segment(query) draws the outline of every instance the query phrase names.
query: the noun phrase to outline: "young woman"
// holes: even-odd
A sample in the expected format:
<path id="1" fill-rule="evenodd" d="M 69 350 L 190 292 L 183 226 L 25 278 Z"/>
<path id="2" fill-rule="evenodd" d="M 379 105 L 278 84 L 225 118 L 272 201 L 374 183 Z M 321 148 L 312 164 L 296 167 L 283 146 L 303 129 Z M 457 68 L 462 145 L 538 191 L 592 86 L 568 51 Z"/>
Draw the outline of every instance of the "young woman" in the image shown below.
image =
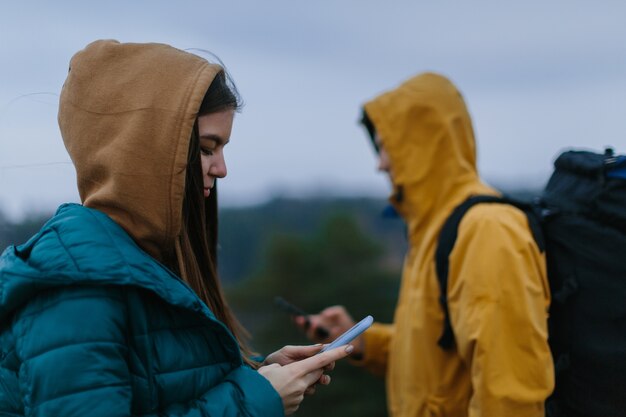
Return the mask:
<path id="1" fill-rule="evenodd" d="M 217 231 L 216 180 L 225 176 L 224 146 L 229 142 L 234 113 L 240 107 L 234 90 L 229 87 L 222 68 L 196 56 L 162 44 L 123 44 L 113 41 L 97 41 L 73 56 L 60 99 L 59 122 L 64 142 L 75 166 L 82 205 L 64 204 L 40 232 L 23 245 L 8 248 L 0 259 L 0 414 L 15 416 L 279 416 L 295 412 L 306 393 L 312 393 L 316 384 L 330 381 L 323 371 L 351 352 L 351 346 L 319 354 L 320 346 L 286 347 L 268 356 L 262 365 L 251 361 L 241 328 L 224 300 L 215 268 Z"/>

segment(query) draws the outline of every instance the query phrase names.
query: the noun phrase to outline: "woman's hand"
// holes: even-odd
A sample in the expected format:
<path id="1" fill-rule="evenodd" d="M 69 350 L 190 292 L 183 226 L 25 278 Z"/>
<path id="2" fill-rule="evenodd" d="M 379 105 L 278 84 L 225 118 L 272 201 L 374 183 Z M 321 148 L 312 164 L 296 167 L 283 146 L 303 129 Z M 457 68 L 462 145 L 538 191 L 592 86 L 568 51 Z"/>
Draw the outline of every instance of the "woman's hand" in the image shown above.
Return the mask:
<path id="1" fill-rule="evenodd" d="M 262 364 L 263 365 L 278 364 L 282 366 L 310 357 L 318 353 L 323 347 L 322 343 L 317 345 L 303 346 L 285 346 L 279 350 L 267 356 Z"/>
<path id="2" fill-rule="evenodd" d="M 308 358 L 318 353 L 325 346 L 321 344 L 306 346 L 286 346 L 275 352 L 267 356 L 262 365 L 263 366 L 276 363 L 282 366 Z M 328 375 L 322 374 L 316 384 L 311 385 L 305 392 L 304 395 L 311 395 L 315 393 L 315 387 L 317 384 L 326 385 L 330 384 L 330 376 Z M 333 370 L 335 366 L 334 360 L 323 368 L 323 372 L 328 372 Z"/>
<path id="3" fill-rule="evenodd" d="M 324 369 L 336 361 L 345 357 L 352 352 L 353 347 L 349 345 L 330 350 L 299 361 L 292 361 L 283 366 L 276 362 L 260 367 L 257 371 L 268 380 L 279 394 L 283 402 L 284 411 L 286 415 L 293 414 L 299 407 L 304 398 L 305 393 L 311 394 L 311 389 L 318 381 L 325 385 L 330 384 L 330 377 L 323 375 Z M 292 354 L 302 354 L 303 350 L 296 347 L 286 347 L 276 352 L 275 358 L 283 358 L 287 357 L 286 353 L 279 354 L 282 350 L 286 349 Z M 307 348 L 316 348 L 318 352 L 322 346 L 313 346 Z M 304 350 L 308 352 L 314 349 Z"/>
<path id="4" fill-rule="evenodd" d="M 324 343 L 330 343 L 345 332 L 354 326 L 355 322 L 346 309 L 342 306 L 333 306 L 325 309 L 316 315 L 308 315 L 307 317 L 310 324 L 306 326 L 306 318 L 302 316 L 295 317 L 295 323 L 305 332 L 307 337 L 312 341 Z M 354 347 L 353 355 L 360 356 L 363 354 L 363 344 L 362 335 L 350 342 Z M 321 326 L 328 330 L 329 336 L 325 339 L 321 340 L 317 337 L 316 328 Z"/>

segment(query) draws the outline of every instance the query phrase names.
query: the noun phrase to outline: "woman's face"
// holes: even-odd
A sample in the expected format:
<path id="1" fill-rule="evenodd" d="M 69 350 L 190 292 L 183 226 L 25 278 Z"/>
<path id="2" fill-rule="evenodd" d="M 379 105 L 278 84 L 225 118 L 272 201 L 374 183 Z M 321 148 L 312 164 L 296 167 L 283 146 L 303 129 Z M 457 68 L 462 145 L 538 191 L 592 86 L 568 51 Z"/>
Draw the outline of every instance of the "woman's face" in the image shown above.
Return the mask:
<path id="1" fill-rule="evenodd" d="M 227 170 L 224 157 L 224 146 L 229 142 L 231 133 L 234 115 L 234 110 L 230 109 L 214 113 L 203 115 L 198 117 L 199 138 L 201 153 L 201 159 L 204 193 L 205 198 L 209 196 L 216 178 L 224 178 L 227 174 Z"/>

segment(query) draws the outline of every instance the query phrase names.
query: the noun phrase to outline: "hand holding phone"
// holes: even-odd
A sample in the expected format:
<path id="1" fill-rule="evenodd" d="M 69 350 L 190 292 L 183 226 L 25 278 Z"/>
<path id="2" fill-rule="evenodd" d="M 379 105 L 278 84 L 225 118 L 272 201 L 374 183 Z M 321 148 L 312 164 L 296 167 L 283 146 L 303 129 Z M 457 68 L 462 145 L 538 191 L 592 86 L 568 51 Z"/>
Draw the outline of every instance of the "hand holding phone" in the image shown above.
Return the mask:
<path id="1" fill-rule="evenodd" d="M 321 353 L 334 348 L 344 345 L 348 344 L 357 337 L 370 327 L 373 323 L 373 318 L 370 314 L 363 319 L 351 328 L 336 339 L 331 343 L 325 346 L 320 352 Z"/>
<path id="2" fill-rule="evenodd" d="M 295 316 L 300 316 L 304 317 L 305 321 L 305 329 L 308 329 L 310 327 L 309 314 L 303 310 L 288 302 L 283 298 L 277 295 L 274 299 L 274 303 L 280 308 L 286 312 Z M 326 339 L 330 334 L 328 330 L 320 326 L 315 329 L 315 336 L 322 340 Z"/>

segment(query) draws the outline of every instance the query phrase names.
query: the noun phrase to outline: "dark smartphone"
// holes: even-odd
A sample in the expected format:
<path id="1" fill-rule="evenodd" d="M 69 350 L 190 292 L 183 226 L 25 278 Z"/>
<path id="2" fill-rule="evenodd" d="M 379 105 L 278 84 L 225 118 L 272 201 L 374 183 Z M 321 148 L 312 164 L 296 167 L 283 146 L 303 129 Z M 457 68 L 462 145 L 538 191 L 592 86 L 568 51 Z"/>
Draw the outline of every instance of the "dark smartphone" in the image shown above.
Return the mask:
<path id="1" fill-rule="evenodd" d="M 308 318 L 309 314 L 303 310 L 290 303 L 280 296 L 276 296 L 274 299 L 274 303 L 280 308 L 284 311 L 292 315 L 297 316 L 303 316 L 305 319 L 305 327 L 307 330 L 310 325 L 310 322 Z M 315 331 L 315 335 L 320 339 L 324 339 L 328 338 L 329 334 L 328 330 L 322 327 L 317 327 Z"/>

